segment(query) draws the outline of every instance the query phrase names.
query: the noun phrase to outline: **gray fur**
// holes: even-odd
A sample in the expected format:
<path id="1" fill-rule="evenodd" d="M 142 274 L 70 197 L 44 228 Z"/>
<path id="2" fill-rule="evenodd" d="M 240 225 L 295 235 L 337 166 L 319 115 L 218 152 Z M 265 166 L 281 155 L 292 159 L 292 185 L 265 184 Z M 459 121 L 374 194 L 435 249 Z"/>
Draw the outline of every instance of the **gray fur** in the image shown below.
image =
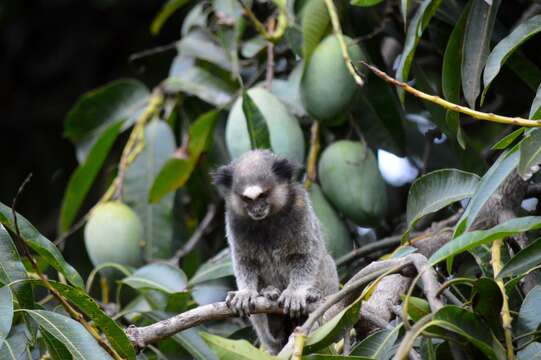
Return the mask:
<path id="1" fill-rule="evenodd" d="M 313 210 L 307 193 L 302 185 L 295 181 L 295 165 L 287 160 L 280 158 L 268 151 L 254 150 L 218 170 L 215 174 L 215 181 L 226 201 L 226 232 L 231 251 L 238 290 L 229 294 L 226 300 L 229 306 L 238 313 L 247 314 L 257 296 L 262 295 L 272 300 L 278 298 L 278 302 L 284 309 L 284 315 L 251 315 L 250 319 L 261 341 L 273 355 L 277 353 L 285 344 L 290 333 L 305 314 L 306 304 L 338 291 L 338 278 L 334 261 L 327 251 L 318 220 Z M 253 201 L 242 197 L 243 190 L 249 186 L 260 186 L 266 193 Z M 264 218 L 259 219 L 259 214 L 267 214 Z"/>

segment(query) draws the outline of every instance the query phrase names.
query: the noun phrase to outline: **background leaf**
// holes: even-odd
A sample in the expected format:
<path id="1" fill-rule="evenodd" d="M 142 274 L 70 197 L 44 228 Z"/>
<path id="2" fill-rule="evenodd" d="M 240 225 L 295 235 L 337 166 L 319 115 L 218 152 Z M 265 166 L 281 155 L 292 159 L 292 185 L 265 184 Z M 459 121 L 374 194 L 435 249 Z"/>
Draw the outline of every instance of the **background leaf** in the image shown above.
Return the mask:
<path id="1" fill-rule="evenodd" d="M 481 82 L 481 74 L 487 60 L 489 53 L 492 34 L 496 17 L 501 0 L 493 0 L 492 5 L 488 5 L 484 0 L 473 0 L 466 24 L 464 39 L 463 57 L 461 74 L 462 80 L 462 87 L 466 101 L 472 109 L 476 109 L 476 101 L 480 92 Z"/>
<path id="2" fill-rule="evenodd" d="M 303 38 L 302 51 L 302 55 L 304 60 L 304 64 L 308 64 L 314 50 L 328 31 L 330 23 L 330 20 L 327 8 L 324 0 L 313 0 L 306 2 L 302 10 L 302 34 Z"/>
<path id="3" fill-rule="evenodd" d="M 154 18 L 150 27 L 151 33 L 155 35 L 159 33 L 163 25 L 171 16 L 174 13 L 190 0 L 168 0 L 162 7 L 158 13 Z"/>
<path id="4" fill-rule="evenodd" d="M 541 117 L 541 85 L 540 85 L 537 90 L 536 95 L 532 103 L 529 114 L 529 118 L 532 119 L 540 119 Z"/>
<path id="5" fill-rule="evenodd" d="M 184 291 L 187 284 L 187 279 L 183 271 L 167 263 L 156 262 L 142 267 L 138 269 L 129 276 L 123 279 L 122 283 L 126 284 L 136 289 L 145 289 L 158 290 L 162 292 L 170 294 Z"/>
<path id="6" fill-rule="evenodd" d="M 0 287 L 0 343 L 0 350 L 4 342 L 11 329 L 13 317 L 13 296 L 9 286 Z"/>
<path id="7" fill-rule="evenodd" d="M 201 335 L 213 351 L 217 354 L 219 359 L 224 360 L 253 360 L 251 359 L 269 360 L 273 358 L 264 351 L 258 349 L 245 340 L 232 340 L 208 333 L 202 331 Z"/>
<path id="8" fill-rule="evenodd" d="M 251 145 L 252 149 L 269 149 L 271 148 L 269 131 L 264 117 L 253 100 L 248 94 L 248 93 L 244 91 L 242 99 L 242 109 L 245 116 Z"/>
<path id="9" fill-rule="evenodd" d="M 173 133 L 168 125 L 162 121 L 154 120 L 145 127 L 144 148 L 131 165 L 126 170 L 123 189 L 123 199 L 138 215 L 143 225 L 144 255 L 145 259 L 153 259 L 168 258 L 172 255 L 173 247 L 173 230 L 172 217 L 174 194 L 170 193 L 164 196 L 159 202 L 152 204 L 148 202 L 148 193 L 159 172 L 167 160 L 172 156 L 176 147 Z"/>
<path id="10" fill-rule="evenodd" d="M 541 164 L 541 129 L 535 129 L 528 133 L 520 144 L 520 157 L 518 167 L 517 169 L 520 176 L 525 179 L 529 179 L 533 173 L 537 172 L 537 170 L 531 168 Z"/>
<path id="11" fill-rule="evenodd" d="M 505 264 L 500 272 L 496 275 L 501 278 L 506 277 L 510 277 L 520 275 L 526 272 L 530 269 L 533 268 L 541 263 L 541 237 L 526 247 L 520 251 L 514 256 Z"/>

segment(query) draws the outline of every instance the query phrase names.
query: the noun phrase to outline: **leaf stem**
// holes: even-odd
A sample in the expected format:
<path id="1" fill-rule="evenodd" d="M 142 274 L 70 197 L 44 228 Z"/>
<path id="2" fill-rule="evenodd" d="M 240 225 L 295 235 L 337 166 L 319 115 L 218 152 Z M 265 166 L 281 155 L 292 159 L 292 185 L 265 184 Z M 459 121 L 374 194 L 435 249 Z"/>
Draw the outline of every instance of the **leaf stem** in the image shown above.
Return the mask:
<path id="1" fill-rule="evenodd" d="M 321 145 L 320 144 L 320 125 L 318 121 L 314 121 L 311 128 L 310 148 L 308 157 L 307 162 L 307 177 L 304 183 L 305 188 L 309 189 L 316 180 L 317 176 L 317 160 Z"/>
<path id="2" fill-rule="evenodd" d="M 514 356 L 512 332 L 512 317 L 510 313 L 508 300 L 503 279 L 496 277 L 502 268 L 501 253 L 501 248 L 503 244 L 503 239 L 499 239 L 493 242 L 491 250 L 491 261 L 495 280 L 502 294 L 503 302 L 501 312 L 502 324 L 504 331 L 508 360 L 513 360 Z"/>
<path id="3" fill-rule="evenodd" d="M 344 61 L 351 75 L 359 86 L 363 86 L 364 82 L 360 74 L 356 70 L 353 65 L 348 51 L 348 47 L 345 41 L 338 16 L 336 7 L 335 6 L 333 0 L 325 0 L 326 4 L 333 28 L 333 30 L 338 40 L 341 50 Z"/>
<path id="4" fill-rule="evenodd" d="M 510 117 L 491 113 L 487 113 L 479 111 L 447 101 L 438 96 L 428 94 L 416 89 L 411 86 L 392 77 L 375 67 L 364 62 L 360 62 L 379 77 L 388 82 L 403 89 L 407 92 L 422 99 L 436 104 L 448 110 L 464 114 L 476 119 L 481 120 L 505 124 L 512 125 L 516 125 L 528 127 L 541 127 L 541 120 L 531 120 L 518 117 Z"/>

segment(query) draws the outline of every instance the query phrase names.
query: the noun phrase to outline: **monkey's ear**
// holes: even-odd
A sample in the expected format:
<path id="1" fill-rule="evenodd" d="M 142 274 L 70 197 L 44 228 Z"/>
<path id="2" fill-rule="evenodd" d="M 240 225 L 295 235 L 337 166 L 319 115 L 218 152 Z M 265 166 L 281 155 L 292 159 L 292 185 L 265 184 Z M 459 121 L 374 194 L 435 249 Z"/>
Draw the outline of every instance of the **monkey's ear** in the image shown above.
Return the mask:
<path id="1" fill-rule="evenodd" d="M 289 181 L 294 179 L 297 175 L 301 167 L 296 163 L 284 158 L 280 158 L 282 159 L 278 159 L 273 163 L 272 168 L 273 173 L 279 178 L 285 180 Z"/>
<path id="2" fill-rule="evenodd" d="M 227 165 L 223 165 L 212 172 L 211 175 L 213 180 L 213 184 L 217 187 L 222 191 L 231 188 L 233 179 L 233 170 L 231 166 Z"/>

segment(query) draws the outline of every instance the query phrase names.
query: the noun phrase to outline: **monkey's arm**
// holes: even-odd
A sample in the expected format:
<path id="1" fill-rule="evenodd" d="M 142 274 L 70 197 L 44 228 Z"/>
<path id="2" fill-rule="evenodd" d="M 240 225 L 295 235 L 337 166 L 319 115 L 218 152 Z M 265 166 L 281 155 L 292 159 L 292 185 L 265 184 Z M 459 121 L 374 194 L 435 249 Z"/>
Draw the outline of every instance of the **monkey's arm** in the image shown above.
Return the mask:
<path id="1" fill-rule="evenodd" d="M 249 258 L 241 257 L 233 255 L 233 261 L 234 271 L 238 289 L 238 291 L 233 291 L 228 293 L 226 299 L 226 304 L 234 311 L 242 315 L 248 315 L 251 309 L 255 308 L 255 300 L 259 295 L 257 290 L 258 286 L 258 266 L 257 262 Z"/>

